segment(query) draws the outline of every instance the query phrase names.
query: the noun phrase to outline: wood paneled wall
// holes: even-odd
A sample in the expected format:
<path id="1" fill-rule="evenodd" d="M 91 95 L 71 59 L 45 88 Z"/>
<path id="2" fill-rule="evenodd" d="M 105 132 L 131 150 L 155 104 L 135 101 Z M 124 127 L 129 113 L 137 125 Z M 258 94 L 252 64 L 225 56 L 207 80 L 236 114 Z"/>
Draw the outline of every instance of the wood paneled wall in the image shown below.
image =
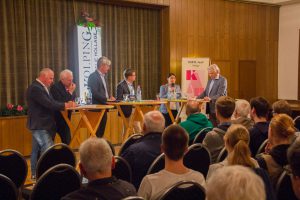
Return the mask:
<path id="1" fill-rule="evenodd" d="M 272 5 L 264 5 L 221 0 L 125 0 L 132 2 L 161 6 L 163 26 L 169 26 L 162 28 L 163 34 L 162 46 L 166 46 L 168 42 L 169 48 L 163 48 L 162 55 L 162 73 L 166 74 L 169 70 L 176 73 L 178 77 L 181 77 L 181 61 L 182 57 L 209 57 L 213 63 L 219 64 L 221 71 L 228 79 L 228 91 L 230 96 L 237 98 L 239 97 L 239 65 L 240 61 L 254 61 L 256 64 L 256 96 L 260 95 L 265 97 L 272 101 L 276 100 L 278 95 L 278 44 L 279 22 L 279 7 Z"/>
<path id="2" fill-rule="evenodd" d="M 27 116 L 22 116 L 18 117 L 0 117 L 0 151 L 6 149 L 12 149 L 16 150 L 20 152 L 25 156 L 31 155 L 31 141 L 32 137 L 30 131 L 26 128 Z M 122 144 L 122 133 L 123 129 L 122 120 L 118 115 L 116 109 L 111 109 L 108 113 L 108 118 L 105 132 L 104 137 L 108 140 L 113 144 Z M 89 136 L 86 128 L 81 128 L 79 134 L 78 141 L 74 143 L 71 147 L 75 149 L 78 149 L 81 142 L 88 138 Z M 79 113 L 74 113 L 72 116 L 72 123 L 77 124 L 79 119 Z M 59 143 L 61 141 L 58 135 L 56 134 L 55 143 Z"/>

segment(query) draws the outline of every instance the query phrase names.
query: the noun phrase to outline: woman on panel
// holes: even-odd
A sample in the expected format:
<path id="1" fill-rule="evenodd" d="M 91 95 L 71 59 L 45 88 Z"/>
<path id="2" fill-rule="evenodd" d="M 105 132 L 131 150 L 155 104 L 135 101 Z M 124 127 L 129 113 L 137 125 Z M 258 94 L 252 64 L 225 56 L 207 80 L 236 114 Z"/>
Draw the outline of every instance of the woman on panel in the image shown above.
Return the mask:
<path id="1" fill-rule="evenodd" d="M 174 83 L 177 81 L 176 80 L 176 77 L 174 73 L 170 73 L 167 78 L 168 83 L 164 85 L 160 86 L 160 90 L 159 97 L 161 98 L 176 99 L 181 98 L 181 90 L 179 85 Z M 160 108 L 160 110 L 162 113 L 165 119 L 165 125 L 166 127 L 173 123 L 172 122 L 166 107 L 163 103 Z M 179 108 L 179 103 L 171 102 L 169 103 L 170 107 L 170 108 L 174 117 L 175 118 L 178 112 L 177 112 Z"/>

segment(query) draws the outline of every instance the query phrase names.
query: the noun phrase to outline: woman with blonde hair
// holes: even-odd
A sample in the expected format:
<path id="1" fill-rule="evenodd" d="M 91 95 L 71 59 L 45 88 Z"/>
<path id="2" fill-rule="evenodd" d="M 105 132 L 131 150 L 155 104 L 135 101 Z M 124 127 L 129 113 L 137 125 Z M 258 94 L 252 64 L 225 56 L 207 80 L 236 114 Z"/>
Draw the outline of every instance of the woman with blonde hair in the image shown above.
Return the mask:
<path id="1" fill-rule="evenodd" d="M 223 161 L 219 163 L 213 164 L 212 164 L 209 169 L 208 176 L 209 178 L 213 172 L 218 169 L 224 166 L 233 165 L 241 165 L 247 167 L 253 168 L 257 168 L 259 166 L 256 160 L 251 157 L 251 152 L 249 148 L 249 144 L 250 138 L 248 130 L 242 125 L 238 124 L 232 124 L 228 129 L 225 135 L 224 134 L 224 139 L 225 147 L 228 153 L 228 154 L 227 158 Z"/>
<path id="2" fill-rule="evenodd" d="M 208 175 L 207 176 L 209 180 L 214 172 L 221 168 L 225 166 L 240 165 L 252 169 L 255 173 L 261 177 L 264 183 L 267 200 L 271 200 L 275 199 L 274 191 L 272 187 L 268 176 L 265 170 L 261 169 L 258 164 L 256 160 L 251 157 L 251 152 L 249 146 L 250 138 L 248 130 L 242 125 L 238 124 L 232 124 L 228 129 L 225 135 L 224 134 L 224 139 L 225 147 L 228 153 L 227 158 L 223 161 L 219 163 L 213 164 L 209 167 Z"/>
<path id="3" fill-rule="evenodd" d="M 294 123 L 292 118 L 286 114 L 277 114 L 271 120 L 268 132 L 268 152 L 258 155 L 257 159 L 260 167 L 268 171 L 272 184 L 275 186 L 280 175 L 283 171 L 283 167 L 288 164 L 287 155 L 287 149 L 289 148 L 291 141 L 295 134 L 296 130 Z"/>

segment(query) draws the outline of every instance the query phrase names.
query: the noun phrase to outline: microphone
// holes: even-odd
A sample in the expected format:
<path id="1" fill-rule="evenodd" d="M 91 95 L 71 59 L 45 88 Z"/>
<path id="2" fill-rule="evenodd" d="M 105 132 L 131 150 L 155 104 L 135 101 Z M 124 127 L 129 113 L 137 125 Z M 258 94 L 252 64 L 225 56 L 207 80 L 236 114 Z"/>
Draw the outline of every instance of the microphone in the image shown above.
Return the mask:
<path id="1" fill-rule="evenodd" d="M 171 87 L 175 87 L 175 83 L 171 83 Z"/>

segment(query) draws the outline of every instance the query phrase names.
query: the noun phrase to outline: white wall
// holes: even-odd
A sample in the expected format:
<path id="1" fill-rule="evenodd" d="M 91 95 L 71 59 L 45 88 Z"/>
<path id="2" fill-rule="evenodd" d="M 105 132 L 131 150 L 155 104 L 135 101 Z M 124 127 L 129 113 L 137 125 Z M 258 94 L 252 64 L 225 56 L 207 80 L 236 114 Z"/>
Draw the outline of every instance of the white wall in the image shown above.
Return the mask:
<path id="1" fill-rule="evenodd" d="M 280 7 L 279 28 L 279 33 L 278 66 L 278 99 L 297 99 L 298 93 L 298 67 L 299 45 L 299 40 L 300 18 L 300 3 L 297 4 L 287 5 Z"/>

